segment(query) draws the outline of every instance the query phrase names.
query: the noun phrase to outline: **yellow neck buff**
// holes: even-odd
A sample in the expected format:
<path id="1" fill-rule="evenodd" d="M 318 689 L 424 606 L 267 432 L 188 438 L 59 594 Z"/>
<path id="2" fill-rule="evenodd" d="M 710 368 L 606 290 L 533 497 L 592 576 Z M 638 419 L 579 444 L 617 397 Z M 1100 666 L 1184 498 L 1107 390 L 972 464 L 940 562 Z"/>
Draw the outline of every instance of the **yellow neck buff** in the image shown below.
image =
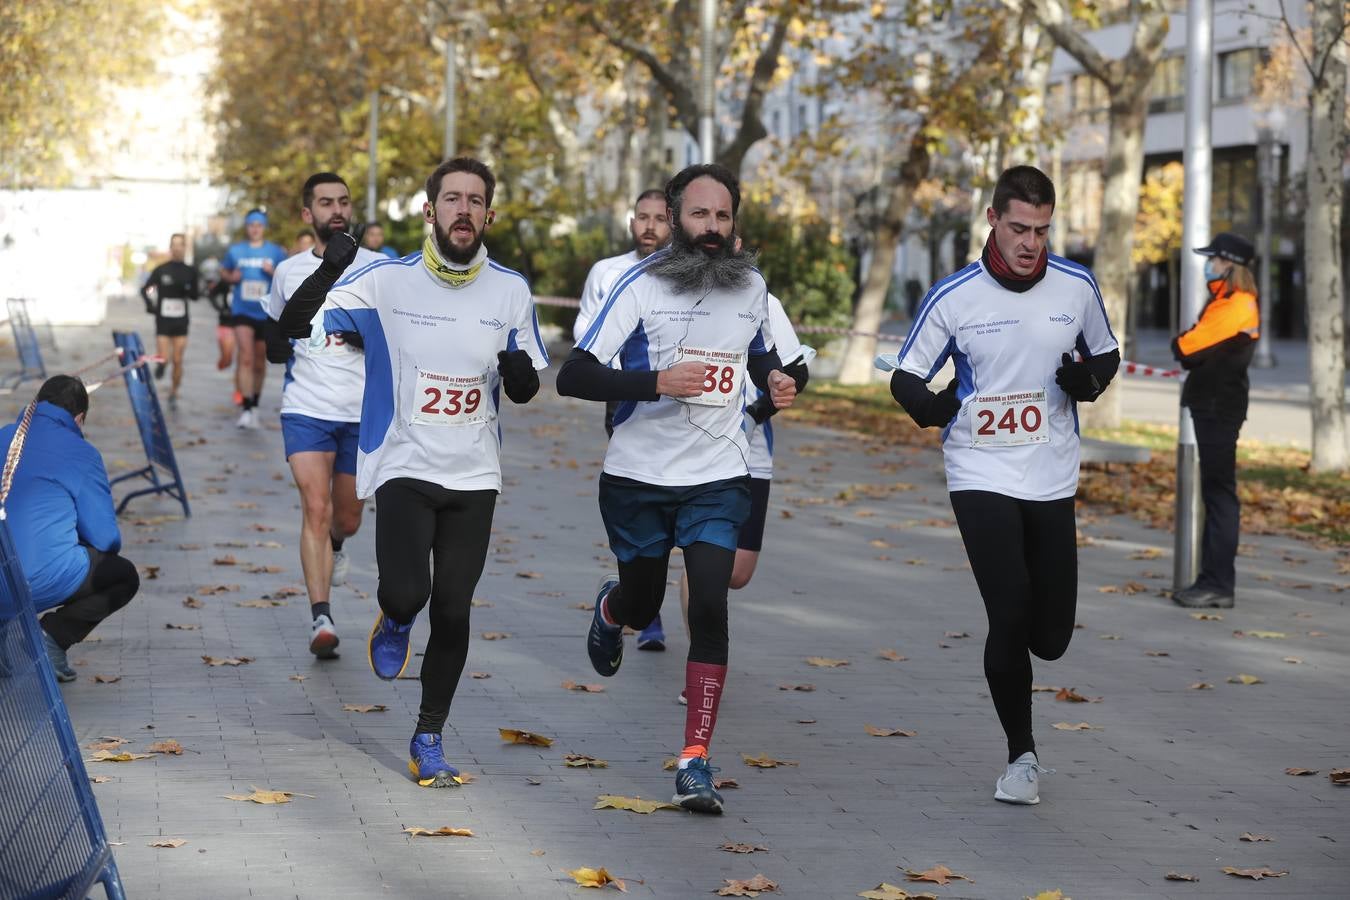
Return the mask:
<path id="1" fill-rule="evenodd" d="M 452 288 L 461 288 L 473 282 L 482 270 L 487 258 L 486 247 L 480 246 L 474 257 L 466 266 L 459 266 L 445 261 L 439 252 L 434 234 L 428 234 L 424 241 L 423 252 L 423 262 L 429 272 Z"/>

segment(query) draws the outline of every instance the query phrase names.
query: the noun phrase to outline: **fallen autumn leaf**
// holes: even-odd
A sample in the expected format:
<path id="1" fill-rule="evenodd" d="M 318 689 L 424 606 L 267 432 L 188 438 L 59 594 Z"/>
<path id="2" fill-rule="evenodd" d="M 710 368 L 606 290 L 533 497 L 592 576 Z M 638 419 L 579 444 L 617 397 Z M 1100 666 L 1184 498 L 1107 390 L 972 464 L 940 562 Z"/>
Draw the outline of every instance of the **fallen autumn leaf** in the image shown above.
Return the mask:
<path id="1" fill-rule="evenodd" d="M 254 659 L 247 657 L 235 657 L 217 658 L 207 655 L 202 655 L 202 659 L 206 665 L 213 667 L 224 666 L 240 666 L 252 662 Z"/>
<path id="2" fill-rule="evenodd" d="M 148 846 L 154 848 L 163 848 L 174 849 L 182 846 L 188 843 L 185 839 L 160 839 L 149 843 Z"/>
<path id="3" fill-rule="evenodd" d="M 658 810 L 668 809 L 677 810 L 681 808 L 668 802 L 615 795 L 599 795 L 593 809 L 616 809 L 629 811 L 640 814 L 649 814 Z"/>
<path id="4" fill-rule="evenodd" d="M 763 755 L 756 757 L 745 754 L 742 754 L 745 764 L 752 767 L 761 768 L 774 768 L 782 766 L 798 766 L 797 761 L 779 760 Z"/>
<path id="5" fill-rule="evenodd" d="M 387 711 L 387 706 L 383 704 L 342 704 L 342 710 L 345 711 L 359 713 L 367 713 Z"/>
<path id="6" fill-rule="evenodd" d="M 584 755 L 569 753 L 563 757 L 566 766 L 576 768 L 608 768 L 608 762 L 607 761 Z"/>
<path id="7" fill-rule="evenodd" d="M 837 659 L 814 656 L 806 658 L 806 663 L 814 667 L 831 668 L 835 668 L 849 665 L 849 661 L 844 659 Z"/>
<path id="8" fill-rule="evenodd" d="M 1246 842 L 1269 842 L 1273 839 L 1263 834 L 1256 834 L 1249 832 L 1245 832 L 1240 836 L 1240 840 Z"/>
<path id="9" fill-rule="evenodd" d="M 1199 877 L 1192 874 L 1184 874 L 1173 872 L 1169 872 L 1164 876 L 1166 880 L 1172 881 L 1193 882 L 1199 882 Z"/>
<path id="10" fill-rule="evenodd" d="M 718 849 L 728 852 L 740 854 L 747 854 L 760 851 L 766 851 L 769 849 L 764 846 L 746 843 L 736 843 L 728 842 L 721 845 Z"/>
<path id="11" fill-rule="evenodd" d="M 544 747 L 550 747 L 554 740 L 535 733 L 517 729 L 499 728 L 499 735 L 503 741 L 513 744 L 521 744 Z"/>
<path id="12" fill-rule="evenodd" d="M 906 869 L 905 873 L 908 879 L 913 882 L 928 882 L 946 886 L 952 878 L 974 883 L 973 879 L 961 874 L 954 872 L 945 865 L 939 864 L 929 869 L 919 872 L 912 870 Z"/>
<path id="13" fill-rule="evenodd" d="M 752 878 L 747 880 L 737 879 L 724 879 L 725 886 L 717 891 L 717 896 L 734 896 L 757 897 L 760 893 L 777 892 L 778 885 L 761 874 L 757 874 Z"/>
<path id="14" fill-rule="evenodd" d="M 1238 877 L 1248 878 L 1254 880 L 1260 880 L 1267 877 L 1282 877 L 1289 874 L 1288 870 L 1277 871 L 1273 870 L 1268 867 L 1254 868 L 1238 868 L 1230 866 L 1226 866 L 1221 869 L 1224 873 Z"/>
<path id="15" fill-rule="evenodd" d="M 917 731 L 911 731 L 898 728 L 885 728 L 874 726 L 866 723 L 863 728 L 868 735 L 879 737 L 890 737 L 894 736 L 909 737 L 917 736 Z"/>
<path id="16" fill-rule="evenodd" d="M 601 888 L 611 884 L 622 892 L 626 892 L 626 887 L 622 880 L 617 879 L 610 875 L 605 868 L 593 868 L 584 867 L 573 870 L 565 870 L 566 874 L 572 877 L 579 886 L 590 888 Z"/>
<path id="17" fill-rule="evenodd" d="M 472 830 L 465 828 L 455 828 L 444 826 L 433 830 L 417 826 L 404 827 L 403 832 L 412 836 L 439 836 L 472 837 L 476 836 Z"/>

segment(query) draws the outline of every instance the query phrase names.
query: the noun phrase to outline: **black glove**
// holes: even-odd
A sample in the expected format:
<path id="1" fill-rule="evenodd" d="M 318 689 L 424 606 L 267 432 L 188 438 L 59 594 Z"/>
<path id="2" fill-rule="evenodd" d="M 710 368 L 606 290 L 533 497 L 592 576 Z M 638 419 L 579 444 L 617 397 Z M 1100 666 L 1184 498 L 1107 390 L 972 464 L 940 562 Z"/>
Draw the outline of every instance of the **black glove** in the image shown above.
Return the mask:
<path id="1" fill-rule="evenodd" d="M 514 402 L 519 404 L 528 402 L 539 390 L 539 380 L 531 358 L 524 350 L 517 349 L 513 351 L 499 351 L 498 356 L 499 363 L 498 370 L 507 396 Z"/>
<path id="2" fill-rule="evenodd" d="M 341 232 L 334 234 L 327 243 L 319 267 L 307 277 L 289 298 L 278 320 L 283 333 L 288 337 L 300 339 L 308 336 L 311 331 L 311 322 L 323 304 L 328 292 L 356 257 L 365 226 L 359 224 L 354 226 L 351 233 Z"/>
<path id="3" fill-rule="evenodd" d="M 753 402 L 746 407 L 746 412 L 754 420 L 757 425 L 761 425 L 777 412 L 770 396 L 766 393 L 761 395 Z"/>
<path id="4" fill-rule="evenodd" d="M 344 344 L 359 350 L 364 350 L 364 342 L 360 332 L 354 331 L 343 331 L 338 333 Z"/>
<path id="5" fill-rule="evenodd" d="M 145 309 L 147 314 L 154 315 L 157 313 L 155 304 L 147 299 L 145 302 Z"/>
<path id="6" fill-rule="evenodd" d="M 1075 362 L 1068 352 L 1063 352 L 1061 361 L 1061 365 L 1056 371 L 1055 379 L 1058 386 L 1071 398 L 1079 402 L 1092 402 L 1104 391 L 1104 386 L 1086 362 Z"/>
<path id="7" fill-rule="evenodd" d="M 322 257 L 322 267 L 334 269 L 340 275 L 355 259 L 360 246 L 360 241 L 365 229 L 364 224 L 357 224 L 352 228 L 353 233 L 339 232 L 332 235 L 325 247 Z"/>
<path id="8" fill-rule="evenodd" d="M 289 338 L 285 335 L 279 322 L 268 318 L 263 326 L 263 335 L 266 347 L 266 357 L 269 363 L 283 364 L 289 361 L 293 353 L 293 346 Z"/>
<path id="9" fill-rule="evenodd" d="M 925 427 L 944 427 L 950 423 L 960 410 L 962 402 L 956 397 L 958 384 L 957 379 L 952 379 L 947 387 L 934 395 L 928 409 L 926 422 L 918 422 Z"/>

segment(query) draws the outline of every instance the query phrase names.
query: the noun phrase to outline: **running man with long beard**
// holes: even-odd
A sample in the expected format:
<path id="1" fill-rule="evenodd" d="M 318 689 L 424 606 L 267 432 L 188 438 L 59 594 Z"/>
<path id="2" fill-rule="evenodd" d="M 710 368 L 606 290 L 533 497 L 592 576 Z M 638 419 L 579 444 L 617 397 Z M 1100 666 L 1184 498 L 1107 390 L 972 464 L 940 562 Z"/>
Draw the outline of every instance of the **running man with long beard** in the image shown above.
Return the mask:
<path id="1" fill-rule="evenodd" d="M 708 757 L 728 663 L 727 595 L 733 567 L 738 533 L 750 510 L 747 442 L 742 427 L 742 380 L 747 377 L 767 392 L 778 409 L 791 405 L 797 390 L 794 379 L 782 372 L 768 323 L 767 287 L 750 254 L 735 250 L 735 227 L 741 192 L 735 175 L 719 165 L 698 165 L 683 170 L 667 184 L 666 198 L 674 233 L 672 247 L 649 256 L 622 277 L 557 377 L 559 394 L 599 401 L 620 400 L 599 486 L 599 505 L 620 572 L 600 584 L 586 646 L 592 664 L 601 676 L 612 676 L 622 664 L 624 626 L 644 628 L 661 608 L 671 548 L 682 547 L 690 585 L 690 646 L 685 677 L 688 705 L 673 802 L 694 812 L 721 813 L 724 801 L 714 785 Z M 621 370 L 608 367 L 616 356 L 623 360 Z"/>

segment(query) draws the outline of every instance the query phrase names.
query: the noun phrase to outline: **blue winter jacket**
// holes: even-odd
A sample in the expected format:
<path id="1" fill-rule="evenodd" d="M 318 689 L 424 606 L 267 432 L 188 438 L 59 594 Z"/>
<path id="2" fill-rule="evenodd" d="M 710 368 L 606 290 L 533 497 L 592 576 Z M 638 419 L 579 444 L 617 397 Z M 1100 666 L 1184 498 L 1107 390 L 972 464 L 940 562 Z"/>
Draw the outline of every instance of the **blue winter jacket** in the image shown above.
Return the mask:
<path id="1" fill-rule="evenodd" d="M 79 588 L 89 572 L 89 556 L 82 543 L 104 552 L 116 552 L 122 547 L 107 473 L 101 454 L 86 439 L 68 411 L 44 401 L 37 405 L 6 505 L 8 524 L 37 610 L 59 606 Z M 17 424 L 0 427 L 0 460 L 11 444 Z"/>

